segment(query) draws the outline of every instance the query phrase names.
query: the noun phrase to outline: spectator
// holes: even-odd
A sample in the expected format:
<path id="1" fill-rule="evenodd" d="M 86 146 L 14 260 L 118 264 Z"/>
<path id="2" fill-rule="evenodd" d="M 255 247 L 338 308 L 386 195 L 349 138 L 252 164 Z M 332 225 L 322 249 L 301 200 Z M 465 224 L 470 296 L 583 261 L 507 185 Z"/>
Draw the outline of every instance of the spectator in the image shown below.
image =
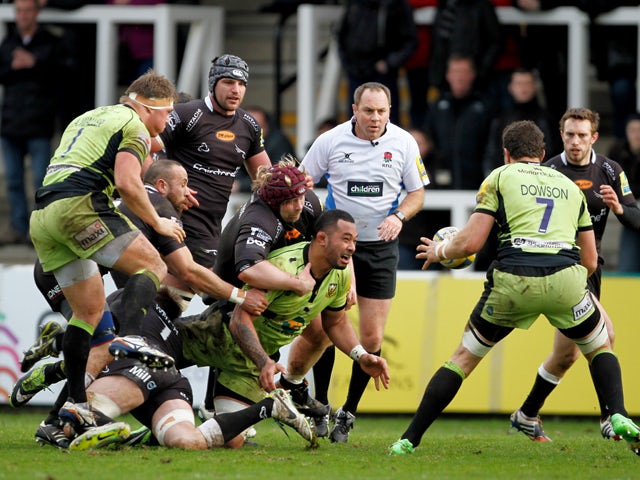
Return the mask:
<path id="1" fill-rule="evenodd" d="M 318 123 L 315 134 L 315 139 L 323 133 L 330 130 L 339 124 L 338 120 L 334 117 L 330 117 L 325 119 Z M 306 146 L 305 152 L 306 153 L 312 145 L 313 141 L 312 141 Z"/>
<path id="2" fill-rule="evenodd" d="M 316 138 L 335 127 L 339 124 L 338 120 L 334 117 L 329 117 L 319 123 L 316 128 Z M 317 188 L 327 188 L 328 184 L 326 178 L 327 177 L 323 177 L 315 186 Z M 312 140 L 307 146 L 305 153 L 310 149 L 313 142 Z"/>
<path id="3" fill-rule="evenodd" d="M 523 36 L 522 51 L 523 67 L 538 71 L 543 87 L 544 103 L 551 113 L 553 118 L 560 119 L 567 108 L 567 83 L 568 79 L 567 56 L 567 27 L 559 25 L 532 25 L 525 24 L 520 27 L 524 32 Z M 514 0 L 514 6 L 525 11 L 534 11 L 546 10 L 560 6 L 560 2 L 548 0 Z"/>
<path id="4" fill-rule="evenodd" d="M 637 27 L 617 26 L 613 28 L 591 24 L 590 31 L 591 60 L 595 64 L 599 79 L 609 83 L 614 119 L 614 132 L 618 138 L 624 139 L 624 126 L 627 116 L 633 112 L 636 94 L 635 90 L 637 43 Z M 545 25 L 531 27 L 525 25 L 526 31 L 523 56 L 525 65 L 538 70 L 543 84 L 547 107 L 555 118 L 560 118 L 567 107 L 567 89 L 568 81 L 567 72 L 568 58 L 566 36 L 566 27 Z M 549 10 L 562 6 L 574 6 L 580 8 L 593 19 L 601 14 L 622 6 L 638 6 L 637 0 L 584 0 L 578 2 L 574 0 L 563 1 L 551 0 L 513 0 L 515 6 L 523 10 L 532 12 Z"/>
<path id="5" fill-rule="evenodd" d="M 431 48 L 430 86 L 438 90 L 437 96 L 448 87 L 446 76 L 449 58 L 453 55 L 463 55 L 472 59 L 476 72 L 476 85 L 482 89 L 486 88 L 497 58 L 501 48 L 500 26 L 493 6 L 489 0 L 441 0 L 439 4 L 433 26 L 433 32 Z"/>
<path id="6" fill-rule="evenodd" d="M 437 212 L 420 210 L 416 214 L 402 229 L 398 237 L 399 241 L 399 257 L 398 270 L 421 270 L 424 261 L 418 260 L 414 257 L 417 253 L 416 248 L 420 241 L 420 236 L 432 236 L 437 229 L 449 223 L 438 223 L 443 214 L 448 215 L 447 211 Z M 433 149 L 433 142 L 427 133 L 420 129 L 413 128 L 408 130 L 417 142 L 423 163 L 429 173 L 429 165 L 428 158 L 432 155 Z"/>
<path id="7" fill-rule="evenodd" d="M 276 163 L 282 160 L 283 156 L 295 156 L 295 149 L 288 138 L 284 133 L 273 121 L 272 117 L 263 107 L 254 106 L 246 109 L 248 113 L 252 115 L 258 122 L 262 128 L 262 132 L 265 149 L 271 160 Z"/>
<path id="8" fill-rule="evenodd" d="M 411 8 L 406 0 L 348 0 L 337 35 L 339 54 L 349 82 L 349 103 L 346 110 L 347 116 L 351 116 L 352 106 L 350 102 L 357 87 L 366 82 L 378 82 L 387 86 L 391 92 L 391 122 L 399 126 L 400 105 L 397 80 L 399 68 L 407 61 L 416 48 L 417 44 L 416 29 Z"/>
<path id="9" fill-rule="evenodd" d="M 424 124 L 428 108 L 428 84 L 429 78 L 428 74 L 431 49 L 431 41 L 432 29 L 431 25 L 417 25 L 417 48 L 404 65 L 409 89 L 410 101 L 409 113 L 410 123 L 410 127 L 417 128 L 421 128 Z M 437 0 L 408 0 L 414 10 L 420 8 L 437 6 Z"/>
<path id="10" fill-rule="evenodd" d="M 35 192 L 41 185 L 51 156 L 51 141 L 55 126 L 56 101 L 52 84 L 52 74 L 58 70 L 59 50 L 59 38 L 38 23 L 38 16 L 41 10 L 37 0 L 16 0 L 14 4 L 15 26 L 4 38 L 0 47 L 0 82 L 4 87 L 2 110 L 1 145 L 5 164 L 10 215 L 10 233 L 1 242 L 5 244 L 30 244 L 29 231 L 29 215 L 32 207 L 27 199 L 25 180 L 27 154 L 30 158 L 32 186 Z"/>
<path id="11" fill-rule="evenodd" d="M 272 162 L 276 163 L 281 160 L 284 156 L 290 156 L 295 157 L 295 149 L 285 134 L 273 122 L 271 115 L 264 109 L 258 106 L 247 107 L 246 110 L 258 123 L 262 128 L 262 138 L 264 142 L 264 148 Z M 234 191 L 251 192 L 251 180 L 245 169 L 240 169 L 236 178 L 234 187 Z"/>
<path id="12" fill-rule="evenodd" d="M 629 181 L 629 185 L 635 198 L 640 198 L 640 113 L 635 113 L 628 118 L 626 125 L 626 139 L 618 141 L 611 149 L 608 156 L 618 162 L 626 173 Z M 624 226 L 620 238 L 619 254 L 624 252 L 624 256 L 620 255 L 617 268 L 619 272 L 628 273 L 636 273 L 640 272 L 640 232 L 631 229 Z"/>
<path id="13" fill-rule="evenodd" d="M 635 110 L 636 102 L 637 54 L 638 30 L 637 25 L 616 25 L 614 29 L 607 25 L 600 25 L 592 23 L 590 29 L 590 44 L 591 60 L 596 68 L 597 78 L 608 83 L 613 116 L 613 132 L 617 139 L 625 141 L 627 119 Z M 593 1 L 586 4 L 592 4 L 591 11 L 587 11 L 592 17 L 621 6 L 629 5 L 638 6 L 638 1 L 613 0 L 606 2 L 606 6 Z"/>
<path id="14" fill-rule="evenodd" d="M 61 83 L 57 97 L 59 125 L 63 128 L 79 115 L 95 107 L 95 91 L 96 39 L 97 29 L 96 24 L 85 23 L 55 24 L 56 28 L 62 31 L 61 40 L 64 64 L 59 76 L 65 80 Z M 104 5 L 107 0 L 91 0 L 87 1 L 73 0 L 39 0 L 41 7 L 65 10 L 74 10 L 87 5 Z"/>
<path id="15" fill-rule="evenodd" d="M 488 134 L 488 126 L 490 119 L 488 107 L 483 99 L 473 86 L 476 75 L 472 59 L 468 56 L 454 55 L 449 59 L 446 77 L 450 87 L 431 108 L 427 120 L 426 130 L 433 139 L 437 154 L 435 169 L 435 182 L 441 186 L 454 189 L 477 189 L 484 178 L 482 165 L 484 152 Z"/>
<path id="16" fill-rule="evenodd" d="M 504 164 L 504 159 L 502 145 L 502 133 L 505 127 L 515 121 L 526 120 L 532 120 L 543 131 L 545 142 L 545 152 L 548 157 L 554 155 L 563 149 L 556 122 L 548 111 L 540 106 L 537 97 L 537 90 L 536 79 L 533 71 L 525 69 L 518 69 L 512 73 L 508 89 L 513 101 L 513 107 L 491 121 L 490 133 L 485 154 L 485 175 L 495 168 Z"/>
<path id="17" fill-rule="evenodd" d="M 123 85 L 127 85 L 134 79 L 145 73 L 149 69 L 153 67 L 154 42 L 153 35 L 154 34 L 153 25 L 149 24 L 124 24 L 119 26 L 119 57 L 119 83 Z M 169 3 L 163 0 L 108 0 L 107 3 L 111 5 L 141 5 L 148 6 Z"/>
<path id="18" fill-rule="evenodd" d="M 513 101 L 508 89 L 512 72 L 521 67 L 521 57 L 520 53 L 521 33 L 519 25 L 500 25 L 501 39 L 501 48 L 495 63 L 491 77 L 488 94 L 493 101 L 496 113 L 499 114 L 513 106 Z M 512 0 L 490 0 L 495 8 L 507 7 L 512 5 Z"/>

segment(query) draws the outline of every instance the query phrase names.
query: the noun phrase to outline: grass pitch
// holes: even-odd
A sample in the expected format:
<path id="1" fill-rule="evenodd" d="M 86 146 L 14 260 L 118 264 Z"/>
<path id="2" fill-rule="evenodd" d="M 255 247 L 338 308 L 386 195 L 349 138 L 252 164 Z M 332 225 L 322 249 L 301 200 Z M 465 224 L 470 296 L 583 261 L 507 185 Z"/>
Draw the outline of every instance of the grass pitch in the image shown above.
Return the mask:
<path id="1" fill-rule="evenodd" d="M 571 419 L 564 417 L 548 417 L 545 421 L 545 432 L 555 441 L 544 444 L 536 443 L 509 428 L 508 415 L 497 417 L 476 417 L 444 416 L 433 425 L 413 455 L 394 457 L 387 456 L 387 447 L 400 436 L 409 423 L 410 417 L 358 416 L 348 444 L 333 444 L 323 439 L 317 449 L 307 450 L 304 440 L 288 427 L 289 440 L 271 419 L 257 425 L 259 445 L 236 450 L 183 451 L 156 447 L 109 448 L 91 452 L 66 452 L 48 446 L 39 447 L 33 437 L 38 424 L 44 417 L 43 411 L 1 409 L 0 414 L 0 479 L 70 480 L 81 479 L 99 480 L 232 479 L 327 479 L 331 480 L 364 479 L 625 479 L 640 478 L 640 458 L 632 453 L 624 442 L 605 441 L 600 436 L 597 418 Z M 134 419 L 127 417 L 133 429 L 140 425 Z"/>

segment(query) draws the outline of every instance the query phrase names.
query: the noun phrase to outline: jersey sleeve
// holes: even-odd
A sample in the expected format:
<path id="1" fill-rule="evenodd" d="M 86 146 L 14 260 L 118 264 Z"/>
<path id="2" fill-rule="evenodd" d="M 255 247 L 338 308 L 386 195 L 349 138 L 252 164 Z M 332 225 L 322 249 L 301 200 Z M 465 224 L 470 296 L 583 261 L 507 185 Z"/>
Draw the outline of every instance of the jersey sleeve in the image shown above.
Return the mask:
<path id="1" fill-rule="evenodd" d="M 586 197 L 585 198 L 583 194 L 582 205 L 580 215 L 578 221 L 578 231 L 584 231 L 593 230 L 593 226 L 590 214 L 588 208 Z"/>
<path id="2" fill-rule="evenodd" d="M 267 258 L 268 254 L 272 249 L 278 230 L 282 231 L 279 221 L 272 215 L 261 214 L 256 208 L 251 208 L 254 204 L 247 209 L 242 218 L 238 231 L 237 238 L 234 246 L 236 275 L 257 263 Z"/>
<path id="3" fill-rule="evenodd" d="M 411 137 L 407 140 L 406 155 L 407 160 L 404 165 L 402 181 L 406 190 L 410 192 L 418 190 L 430 184 L 430 180 L 419 151 L 419 148 L 416 141 Z"/>
<path id="4" fill-rule="evenodd" d="M 257 128 L 253 128 L 250 124 L 248 127 L 250 131 L 251 139 L 250 147 L 247 154 L 247 158 L 250 158 L 264 151 L 265 151 L 264 144 L 264 140 L 262 130 L 256 120 L 251 117 L 253 121 Z M 274 163 L 281 159 L 269 159 Z M 250 116 L 249 114 L 245 112 L 245 115 Z"/>
<path id="5" fill-rule="evenodd" d="M 619 198 L 620 203 L 624 205 L 637 205 L 636 200 L 632 192 L 627 175 L 619 164 L 615 163 L 614 165 L 614 169 L 616 177 L 614 188 Z"/>
<path id="6" fill-rule="evenodd" d="M 492 171 L 485 179 L 482 183 L 476 195 L 476 205 L 474 209 L 474 212 L 486 213 L 495 216 L 495 214 L 498 210 L 499 204 L 497 193 L 497 183 L 500 173 L 504 167 L 500 167 Z"/>
<path id="7" fill-rule="evenodd" d="M 180 116 L 178 111 L 174 110 L 169 116 L 169 120 L 167 125 L 164 131 L 159 135 L 161 140 L 164 145 L 166 153 L 171 156 L 172 147 L 177 141 L 180 131 L 182 125 Z"/>
<path id="8" fill-rule="evenodd" d="M 312 177 L 314 183 L 318 183 L 328 170 L 329 155 L 328 154 L 328 146 L 330 137 L 327 134 L 331 132 L 326 132 L 318 137 L 313 143 L 303 160 L 301 166 L 304 172 Z"/>
<path id="9" fill-rule="evenodd" d="M 123 129 L 123 137 L 118 147 L 118 151 L 126 151 L 131 153 L 137 157 L 141 164 L 143 163 L 150 152 L 151 144 L 151 138 L 148 131 L 142 122 L 136 121 L 132 121 L 127 123 Z"/>

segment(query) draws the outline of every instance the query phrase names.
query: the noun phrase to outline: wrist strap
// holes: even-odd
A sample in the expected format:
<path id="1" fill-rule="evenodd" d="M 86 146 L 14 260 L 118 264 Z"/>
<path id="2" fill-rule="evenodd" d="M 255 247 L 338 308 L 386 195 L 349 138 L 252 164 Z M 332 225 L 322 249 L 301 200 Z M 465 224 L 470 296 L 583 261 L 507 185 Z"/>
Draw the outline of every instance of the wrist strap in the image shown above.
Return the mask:
<path id="1" fill-rule="evenodd" d="M 361 344 L 357 344 L 351 351 L 349 355 L 351 359 L 355 361 L 355 362 L 359 362 L 361 356 L 368 353 Z"/>
<path id="2" fill-rule="evenodd" d="M 228 300 L 236 304 L 241 305 L 245 302 L 246 292 L 240 290 L 236 287 L 234 287 Z M 240 295 L 240 292 L 242 292 L 242 295 Z"/>

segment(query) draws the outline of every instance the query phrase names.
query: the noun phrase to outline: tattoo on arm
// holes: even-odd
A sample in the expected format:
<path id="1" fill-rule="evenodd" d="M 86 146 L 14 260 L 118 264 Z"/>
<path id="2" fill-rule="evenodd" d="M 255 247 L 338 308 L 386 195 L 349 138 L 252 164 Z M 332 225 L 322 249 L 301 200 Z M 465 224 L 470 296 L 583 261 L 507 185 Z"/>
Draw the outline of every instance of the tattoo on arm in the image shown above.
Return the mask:
<path id="1" fill-rule="evenodd" d="M 245 355 L 253 361 L 259 369 L 262 369 L 269 359 L 269 357 L 260 343 L 256 333 L 254 329 L 245 324 L 236 325 L 232 330 L 232 334 L 235 340 Z"/>

